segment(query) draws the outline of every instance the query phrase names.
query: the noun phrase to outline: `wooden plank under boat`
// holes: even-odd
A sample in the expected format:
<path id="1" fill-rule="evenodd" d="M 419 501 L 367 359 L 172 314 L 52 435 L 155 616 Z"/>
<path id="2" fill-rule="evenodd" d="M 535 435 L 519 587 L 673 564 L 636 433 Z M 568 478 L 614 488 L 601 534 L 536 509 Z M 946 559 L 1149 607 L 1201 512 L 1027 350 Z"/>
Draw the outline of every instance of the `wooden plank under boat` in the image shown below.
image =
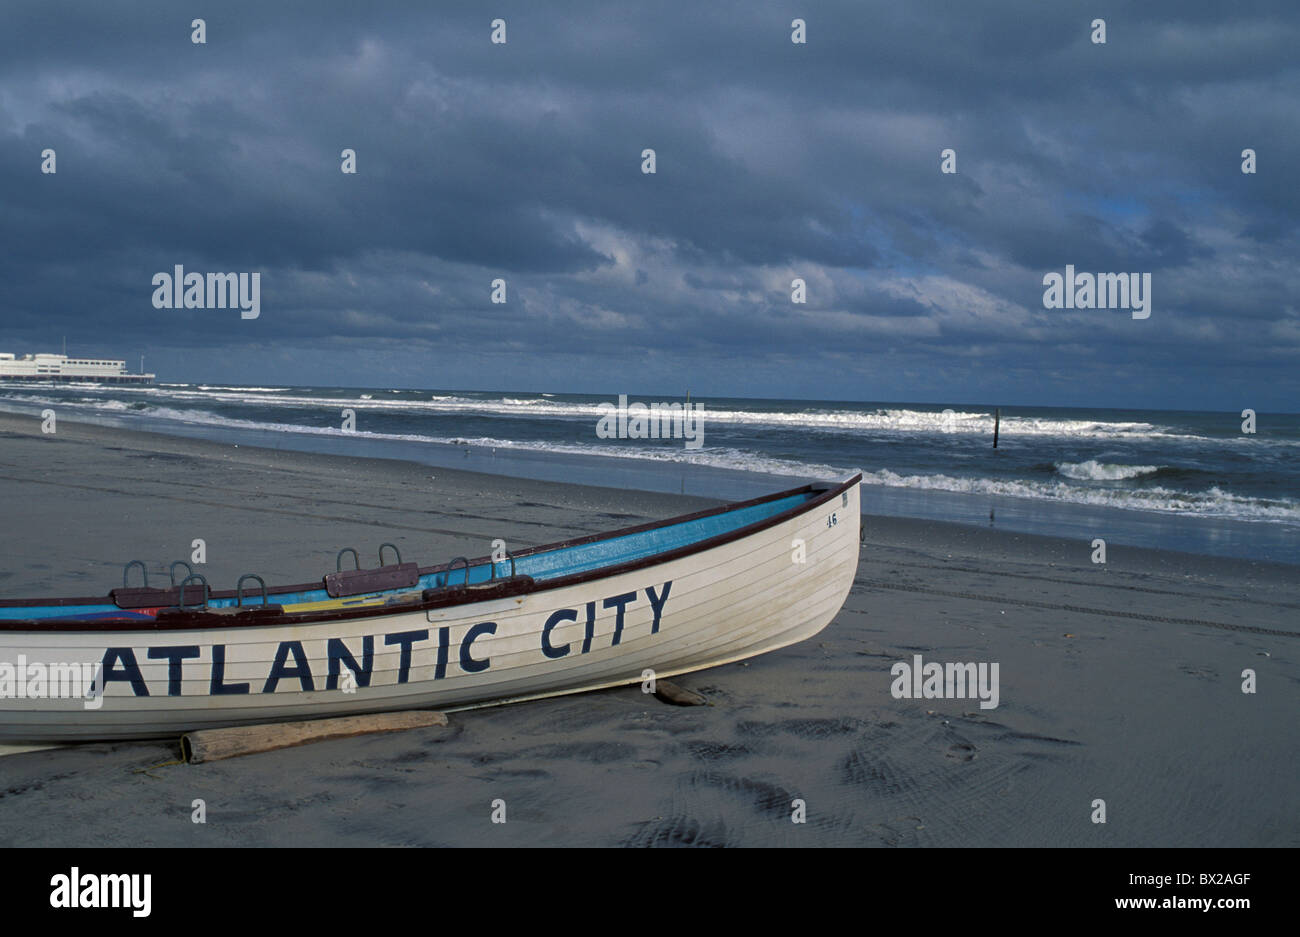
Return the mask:
<path id="1" fill-rule="evenodd" d="M 523 550 L 503 564 L 486 557 L 423 568 L 407 562 L 333 573 L 316 583 L 257 590 L 210 592 L 195 580 L 181 588 L 121 588 L 96 598 L 0 600 L 0 742 L 73 741 L 163 737 L 205 728 L 423 708 L 454 710 L 639 683 L 646 669 L 663 678 L 751 657 L 801 641 L 821 631 L 838 613 L 851 587 L 859 558 L 859 475 L 842 483 L 820 483 L 631 528 Z"/>

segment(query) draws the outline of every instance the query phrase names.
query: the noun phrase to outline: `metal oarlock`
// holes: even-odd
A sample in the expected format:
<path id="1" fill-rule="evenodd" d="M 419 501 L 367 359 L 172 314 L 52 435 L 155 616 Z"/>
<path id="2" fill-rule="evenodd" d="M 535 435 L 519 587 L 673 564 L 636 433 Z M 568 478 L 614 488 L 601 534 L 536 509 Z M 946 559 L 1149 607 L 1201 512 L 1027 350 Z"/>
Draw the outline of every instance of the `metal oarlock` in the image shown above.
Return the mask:
<path id="1" fill-rule="evenodd" d="M 379 563 L 381 567 L 385 565 L 384 560 L 384 550 L 386 547 L 391 548 L 397 557 L 396 564 L 400 566 L 402 562 L 400 552 L 397 546 L 391 543 L 385 542 L 380 545 L 379 550 Z"/>
<path id="2" fill-rule="evenodd" d="M 187 572 L 187 579 L 196 575 L 191 565 L 185 561 L 174 561 L 169 568 L 169 574 L 172 586 L 175 587 L 177 584 L 175 577 L 175 571 L 177 566 L 184 566 Z"/>
<path id="3" fill-rule="evenodd" d="M 452 567 L 458 562 L 463 563 L 465 576 L 462 588 L 467 588 L 469 585 L 469 579 L 470 567 L 467 557 L 459 556 L 450 561 L 447 566 L 447 569 L 444 575 L 444 586 L 450 588 L 450 578 Z"/>
<path id="4" fill-rule="evenodd" d="M 342 558 L 345 553 L 350 553 L 354 556 L 355 569 L 360 571 L 359 556 L 357 552 L 354 548 L 343 548 L 338 553 L 336 559 L 336 571 L 342 572 Z"/>
<path id="5" fill-rule="evenodd" d="M 143 584 L 143 588 L 148 588 L 147 569 L 143 561 L 137 560 L 132 560 L 125 565 L 123 573 L 123 589 L 129 588 L 128 579 L 130 569 L 135 566 L 139 566 L 142 572 Z"/>
<path id="6" fill-rule="evenodd" d="M 264 580 L 258 575 L 249 573 L 241 576 L 237 583 L 237 606 L 242 608 L 242 584 L 245 580 L 252 579 L 257 581 L 261 588 L 263 602 L 263 606 L 269 606 L 269 594 Z"/>
<path id="7" fill-rule="evenodd" d="M 516 574 L 515 559 L 513 555 L 510 551 L 505 551 L 510 564 L 510 577 L 514 578 Z M 496 577 L 496 567 L 497 563 L 494 560 L 490 565 L 490 581 L 495 581 Z"/>
<path id="8" fill-rule="evenodd" d="M 190 575 L 179 584 L 178 602 L 175 607 L 183 610 L 190 608 L 184 601 L 186 585 L 192 580 L 196 580 L 202 585 L 203 593 L 202 605 L 193 607 L 207 609 L 209 603 L 210 591 L 210 587 L 205 577 L 200 574 L 195 573 Z"/>

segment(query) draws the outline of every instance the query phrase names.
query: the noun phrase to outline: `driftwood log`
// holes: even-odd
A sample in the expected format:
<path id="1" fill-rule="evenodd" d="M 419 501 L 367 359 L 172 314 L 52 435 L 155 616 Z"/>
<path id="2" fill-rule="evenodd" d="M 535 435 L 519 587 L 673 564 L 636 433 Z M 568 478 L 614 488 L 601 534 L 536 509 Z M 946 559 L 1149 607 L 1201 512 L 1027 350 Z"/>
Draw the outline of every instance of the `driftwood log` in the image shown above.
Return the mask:
<path id="1" fill-rule="evenodd" d="M 660 679 L 656 681 L 655 697 L 661 701 L 672 705 L 685 706 L 692 706 L 707 705 L 708 701 L 705 697 L 695 692 L 681 687 L 668 681 Z"/>
<path id="2" fill-rule="evenodd" d="M 194 764 L 296 746 L 324 740 L 434 726 L 445 726 L 449 723 L 444 713 L 431 711 L 403 711 L 390 713 L 199 730 L 182 735 L 182 753 L 186 762 Z"/>

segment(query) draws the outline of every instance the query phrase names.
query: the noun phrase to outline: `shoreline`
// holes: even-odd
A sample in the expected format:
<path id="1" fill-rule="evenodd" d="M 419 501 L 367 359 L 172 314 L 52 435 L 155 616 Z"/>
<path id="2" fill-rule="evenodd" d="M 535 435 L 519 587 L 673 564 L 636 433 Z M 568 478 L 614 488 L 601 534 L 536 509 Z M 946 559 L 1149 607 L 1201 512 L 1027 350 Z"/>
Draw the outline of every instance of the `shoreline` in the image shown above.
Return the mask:
<path id="1" fill-rule="evenodd" d="M 0 843 L 74 846 L 89 839 L 108 845 L 544 845 L 1297 846 L 1300 739 L 1293 730 L 1295 687 L 1300 681 L 1300 589 L 1291 565 L 1113 546 L 1103 567 L 1091 562 L 1087 543 L 957 524 L 870 515 L 852 594 L 831 625 L 813 639 L 751 659 L 674 679 L 713 705 L 686 709 L 666 706 L 630 687 L 456 713 L 449 727 L 329 742 L 207 765 L 148 768 L 176 758 L 172 743 L 103 743 L 9 755 L 1 760 L 11 793 L 0 799 Z M 489 552 L 491 539 L 539 544 L 659 519 L 716 503 L 713 499 L 507 478 L 401 462 L 255 448 L 62 422 L 53 437 L 40 434 L 38 421 L 0 417 L 0 504 L 11 536 L 0 542 L 0 595 L 102 594 L 121 581 L 122 563 L 141 557 L 155 573 L 205 539 L 206 575 L 220 588 L 252 569 L 272 583 L 309 581 L 332 569 L 338 548 L 355 545 L 368 560 L 382 540 L 398 543 L 404 558 L 425 564 Z M 927 661 L 998 663 L 999 706 L 984 710 L 976 699 L 895 698 L 891 668 L 920 656 Z M 208 803 L 208 824 L 191 824 L 186 806 L 197 796 Z M 509 803 L 510 823 L 491 824 L 491 801 Z M 790 804 L 806 800 L 808 824 L 790 823 Z M 1090 803 L 1107 802 L 1111 821 L 1093 824 Z M 1258 693 L 1240 692 L 1244 669 L 1257 672 Z"/>
<path id="2" fill-rule="evenodd" d="M 521 546 L 534 546 L 664 518 L 725 503 L 718 498 L 522 478 L 380 457 L 315 453 L 220 442 L 65 421 L 54 436 L 43 436 L 33 422 L 0 413 L 0 453 L 5 441 L 24 440 L 59 446 L 70 444 L 100 455 L 122 453 L 123 471 L 109 471 L 113 486 L 59 481 L 46 472 L 24 478 L 3 472 L 7 464 L 0 454 L 0 491 L 14 484 L 64 490 L 88 500 L 100 496 L 127 504 L 155 497 L 174 502 L 190 500 L 197 516 L 224 508 L 250 515 L 265 510 L 285 518 L 318 517 L 327 524 L 340 521 L 353 536 L 374 538 L 381 529 L 393 529 L 400 549 L 413 533 L 425 533 L 436 554 L 418 560 L 427 566 L 443 554 L 485 555 L 497 533 L 491 523 L 508 522 L 506 517 L 478 518 L 468 525 L 464 510 L 434 511 L 419 523 L 388 516 L 411 512 L 374 503 L 369 491 L 379 478 L 387 489 L 407 494 L 412 487 L 426 486 L 451 498 L 473 499 L 477 491 L 526 492 L 554 501 L 557 512 L 523 522 L 529 533 L 512 539 Z M 1002 530 L 958 522 L 863 512 L 864 557 L 869 549 L 906 550 L 919 540 L 955 544 L 1001 562 L 1029 561 L 1049 556 L 1052 564 L 1091 566 L 1092 545 L 1067 537 Z M 1117 544 L 1108 546 L 1108 566 L 1117 552 L 1127 555 L 1130 568 L 1152 574 L 1180 573 L 1194 578 L 1221 577 L 1249 584 L 1265 581 L 1286 584 L 1296 571 L 1291 564 Z M 313 479 L 366 477 L 368 486 L 353 488 L 355 500 L 347 498 L 348 487 L 333 485 L 329 493 L 313 489 L 288 504 L 259 509 L 234 496 L 253 479 L 253 495 L 258 496 L 259 478 L 301 472 Z M 32 566 L 43 573 L 25 580 L 46 592 L 15 593 L 25 579 L 0 567 L 0 596 L 10 598 L 49 595 L 87 578 L 68 569 L 62 577 L 39 562 Z M 133 492 L 122 484 L 140 458 L 153 463 L 192 464 L 196 472 L 172 472 L 169 491 L 148 484 Z M 586 523 L 576 527 L 562 521 L 565 512 L 579 510 L 594 499 L 624 503 L 626 512 L 604 511 L 606 523 Z M 310 567 L 269 550 L 283 569 L 300 571 L 274 574 L 276 583 L 316 580 L 333 566 Z M 56 551 L 63 535 L 48 525 L 25 525 L 32 553 Z M 120 526 L 115 532 L 128 544 L 144 550 L 149 542 L 171 546 L 178 560 L 193 551 L 180 537 L 150 541 Z M 192 481 L 201 464 L 220 466 L 219 484 Z M 53 462 L 59 469 L 87 470 L 90 462 L 69 456 Z M 310 555 L 333 559 L 335 550 L 306 541 Z M 85 563 L 107 569 L 122 568 L 104 556 Z M 355 509 L 368 506 L 377 510 L 374 518 L 357 517 Z M 12 501 L 38 503 L 41 498 L 14 495 Z M 780 479 L 785 488 L 798 486 L 798 479 Z M 455 520 L 439 527 L 432 515 Z M 756 492 L 764 494 L 783 489 L 769 486 Z M 124 546 L 114 551 L 117 556 L 132 552 Z"/>
<path id="3" fill-rule="evenodd" d="M 178 453 L 262 450 L 287 459 L 292 452 L 325 461 L 331 458 L 399 464 L 458 477 L 462 475 L 523 482 L 573 484 L 627 493 L 629 497 L 688 495 L 712 504 L 742 500 L 801 485 L 814 476 L 773 475 L 689 464 L 662 465 L 639 460 L 540 452 L 535 450 L 452 445 L 221 428 L 208 425 L 188 430 L 179 424 L 166 433 L 120 425 L 122 418 L 104 417 L 103 422 L 83 422 L 61 417 L 58 425 L 87 433 L 151 439 L 150 445 Z M 1300 567 L 1300 537 L 1288 526 L 1265 521 L 1208 517 L 992 495 L 888 486 L 865 482 L 861 487 L 863 515 L 881 523 L 892 521 L 942 524 L 1087 545 L 1100 536 L 1112 547 L 1290 567 Z M 0 427 L 25 435 L 40 425 L 39 417 L 0 409 Z M 172 445 L 180 441 L 219 448 L 190 450 Z M 353 452 L 361 444 L 366 454 Z"/>

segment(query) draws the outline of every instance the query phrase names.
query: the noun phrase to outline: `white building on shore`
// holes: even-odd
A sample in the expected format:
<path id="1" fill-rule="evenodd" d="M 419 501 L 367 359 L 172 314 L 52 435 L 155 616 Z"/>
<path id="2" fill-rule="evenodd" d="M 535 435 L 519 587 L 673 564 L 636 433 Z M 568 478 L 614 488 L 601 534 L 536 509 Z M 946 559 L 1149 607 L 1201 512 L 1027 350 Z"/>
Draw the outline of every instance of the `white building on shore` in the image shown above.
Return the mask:
<path id="1" fill-rule="evenodd" d="M 148 384 L 154 382 L 155 374 L 128 374 L 124 360 L 92 358 L 71 358 L 62 354 L 27 354 L 20 358 L 12 353 L 0 353 L 0 382 L 26 381 L 39 382 L 84 382 Z"/>

